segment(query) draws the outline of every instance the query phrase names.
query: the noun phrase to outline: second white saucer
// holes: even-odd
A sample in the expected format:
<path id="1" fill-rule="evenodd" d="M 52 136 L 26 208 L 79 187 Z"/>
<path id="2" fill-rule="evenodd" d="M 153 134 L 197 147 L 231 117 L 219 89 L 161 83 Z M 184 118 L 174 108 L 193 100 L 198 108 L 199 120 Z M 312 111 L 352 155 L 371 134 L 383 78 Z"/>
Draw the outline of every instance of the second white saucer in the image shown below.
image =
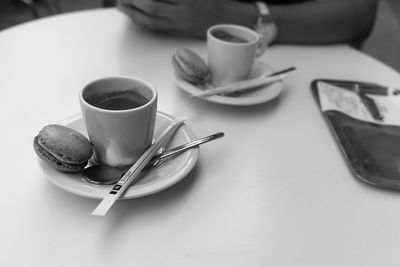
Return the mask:
<path id="1" fill-rule="evenodd" d="M 215 95 L 206 97 L 202 97 L 204 100 L 221 104 L 242 106 L 246 106 L 259 104 L 264 103 L 273 99 L 280 95 L 282 91 L 283 86 L 282 82 L 278 82 L 271 85 L 263 86 L 265 87 L 255 90 L 249 91 L 232 96 Z M 275 71 L 273 68 L 267 65 L 259 60 L 256 60 L 249 76 L 248 79 L 254 79 L 266 75 Z M 185 91 L 191 94 L 196 94 L 204 91 L 206 87 L 191 84 L 176 76 L 176 81 L 179 87 Z"/>

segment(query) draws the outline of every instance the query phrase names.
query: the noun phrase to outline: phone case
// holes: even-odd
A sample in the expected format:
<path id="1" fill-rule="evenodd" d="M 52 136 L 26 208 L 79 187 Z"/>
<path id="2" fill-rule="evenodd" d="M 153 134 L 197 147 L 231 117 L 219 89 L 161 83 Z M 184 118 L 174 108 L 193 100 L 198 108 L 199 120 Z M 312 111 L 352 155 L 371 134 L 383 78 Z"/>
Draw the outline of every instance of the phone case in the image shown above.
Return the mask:
<path id="1" fill-rule="evenodd" d="M 358 120 L 351 117 L 341 112 L 333 110 L 323 111 L 321 110 L 322 114 L 336 139 L 339 146 L 350 168 L 357 178 L 371 185 L 387 189 L 400 190 L 400 126 L 385 125 Z M 320 81 L 340 87 L 344 90 L 354 90 L 356 84 L 370 93 L 382 95 L 388 94 L 388 88 L 380 85 L 358 81 L 326 80 L 320 79 L 312 82 L 311 87 L 314 96 L 320 108 L 321 106 L 317 84 Z"/>

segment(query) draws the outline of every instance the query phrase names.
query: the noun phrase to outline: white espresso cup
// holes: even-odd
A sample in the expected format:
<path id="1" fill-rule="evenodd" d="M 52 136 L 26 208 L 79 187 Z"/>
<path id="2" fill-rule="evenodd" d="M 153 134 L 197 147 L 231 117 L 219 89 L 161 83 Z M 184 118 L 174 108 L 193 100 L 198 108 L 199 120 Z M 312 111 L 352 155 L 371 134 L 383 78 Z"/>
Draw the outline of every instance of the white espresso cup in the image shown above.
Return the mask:
<path id="1" fill-rule="evenodd" d="M 122 167 L 132 164 L 142 155 L 152 142 L 157 112 L 157 91 L 152 85 L 140 79 L 131 77 L 108 77 L 91 82 L 82 89 L 79 96 L 81 109 L 89 138 L 94 148 L 94 155 L 93 160 L 98 164 L 103 164 L 111 166 Z"/>
<path id="2" fill-rule="evenodd" d="M 264 39 L 256 32 L 249 28 L 237 25 L 229 24 L 220 24 L 210 27 L 207 31 L 207 40 L 208 62 L 212 75 L 212 79 L 215 84 L 219 85 L 242 80 L 248 77 L 254 64 L 255 58 L 261 56 L 264 52 L 266 46 L 261 43 Z"/>

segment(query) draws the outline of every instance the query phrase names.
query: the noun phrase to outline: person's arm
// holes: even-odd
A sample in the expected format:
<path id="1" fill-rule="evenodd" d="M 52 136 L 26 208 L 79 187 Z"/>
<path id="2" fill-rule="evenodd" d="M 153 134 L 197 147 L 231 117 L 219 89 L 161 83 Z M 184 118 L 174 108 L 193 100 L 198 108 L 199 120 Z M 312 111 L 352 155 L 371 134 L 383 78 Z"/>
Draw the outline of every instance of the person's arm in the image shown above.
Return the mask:
<path id="1" fill-rule="evenodd" d="M 257 17 L 257 10 L 254 4 L 241 2 L 233 0 L 135 0 L 118 0 L 117 6 L 120 11 L 124 13 L 137 23 L 149 29 L 174 34 L 194 37 L 199 38 L 205 38 L 207 29 L 212 25 L 226 23 L 235 24 L 253 27 Z"/>
<path id="2" fill-rule="evenodd" d="M 377 0 L 315 0 L 294 4 L 282 5 L 268 4 L 272 16 L 278 27 L 278 37 L 277 42 L 284 43 L 315 44 L 341 42 L 349 42 L 361 40 L 368 36 L 375 19 Z M 125 13 L 138 23 L 152 29 L 177 34 L 205 38 L 207 28 L 213 25 L 223 23 L 229 23 L 247 26 L 252 28 L 256 22 L 258 12 L 254 3 L 248 3 L 230 0 L 170 0 L 166 1 L 146 0 L 120 0 L 118 6 L 121 11 Z"/>

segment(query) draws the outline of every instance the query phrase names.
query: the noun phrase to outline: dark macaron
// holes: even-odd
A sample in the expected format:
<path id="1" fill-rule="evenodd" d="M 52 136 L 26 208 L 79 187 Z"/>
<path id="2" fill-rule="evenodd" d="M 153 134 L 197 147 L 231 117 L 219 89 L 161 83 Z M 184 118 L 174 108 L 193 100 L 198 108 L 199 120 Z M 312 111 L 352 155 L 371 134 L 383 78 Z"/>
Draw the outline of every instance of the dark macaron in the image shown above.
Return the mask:
<path id="1" fill-rule="evenodd" d="M 93 148 L 91 143 L 85 136 L 73 129 L 60 125 L 52 124 L 44 127 L 34 139 L 34 149 L 39 157 L 49 163 L 58 170 L 65 172 L 81 172 L 87 164 L 93 153 Z"/>
<path id="2" fill-rule="evenodd" d="M 204 84 L 211 79 L 211 74 L 209 69 L 207 65 L 201 57 L 194 52 L 186 48 L 179 48 L 172 58 L 172 64 L 178 77 L 190 83 L 195 84 Z"/>

